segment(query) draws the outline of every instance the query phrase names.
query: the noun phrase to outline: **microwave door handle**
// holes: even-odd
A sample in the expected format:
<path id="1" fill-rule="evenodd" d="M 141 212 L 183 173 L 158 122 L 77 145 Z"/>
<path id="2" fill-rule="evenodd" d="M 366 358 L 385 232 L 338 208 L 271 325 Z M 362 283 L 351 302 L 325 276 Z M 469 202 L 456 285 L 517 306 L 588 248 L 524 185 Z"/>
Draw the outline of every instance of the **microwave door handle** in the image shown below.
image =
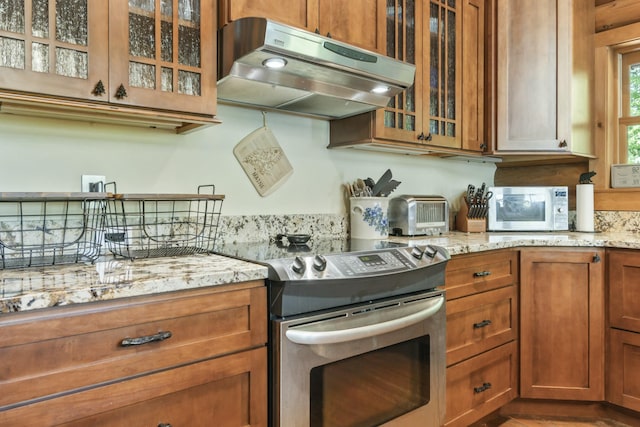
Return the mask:
<path id="1" fill-rule="evenodd" d="M 402 317 L 358 327 L 328 331 L 323 331 L 309 330 L 302 327 L 289 328 L 286 332 L 286 337 L 291 341 L 297 344 L 309 345 L 332 344 L 373 337 L 405 328 L 420 322 L 430 317 L 440 310 L 443 305 L 445 300 L 444 295 L 439 297 L 430 299 L 426 302 L 420 303 L 424 308 L 419 311 L 413 313 Z M 378 318 L 372 315 L 373 318 Z"/>

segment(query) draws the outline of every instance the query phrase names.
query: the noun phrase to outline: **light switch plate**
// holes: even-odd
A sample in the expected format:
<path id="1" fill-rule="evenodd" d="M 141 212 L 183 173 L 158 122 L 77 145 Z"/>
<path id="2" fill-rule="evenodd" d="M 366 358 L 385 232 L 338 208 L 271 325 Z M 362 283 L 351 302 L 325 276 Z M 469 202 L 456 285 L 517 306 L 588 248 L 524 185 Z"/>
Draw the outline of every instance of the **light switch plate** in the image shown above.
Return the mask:
<path id="1" fill-rule="evenodd" d="M 81 192 L 90 192 L 91 184 L 101 182 L 104 184 L 106 181 L 106 176 L 100 175 L 82 175 L 81 180 Z M 98 191 L 104 191 L 103 187 Z"/>

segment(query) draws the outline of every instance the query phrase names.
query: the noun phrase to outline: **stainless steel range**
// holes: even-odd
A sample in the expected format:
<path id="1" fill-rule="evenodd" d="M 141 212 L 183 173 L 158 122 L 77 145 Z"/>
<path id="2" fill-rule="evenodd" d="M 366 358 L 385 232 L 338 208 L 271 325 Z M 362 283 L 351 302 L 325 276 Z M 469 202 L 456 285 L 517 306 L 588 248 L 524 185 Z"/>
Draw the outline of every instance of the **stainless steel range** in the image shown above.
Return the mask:
<path id="1" fill-rule="evenodd" d="M 444 248 L 430 245 L 413 247 L 385 241 L 312 240 L 306 245 L 286 245 L 282 243 L 226 245 L 216 252 L 266 264 L 269 268 L 268 290 L 270 309 L 270 419 L 273 427 L 360 426 L 438 426 L 443 424 L 445 409 L 445 320 L 444 291 L 436 288 L 444 284 L 444 271 L 450 256 Z"/>

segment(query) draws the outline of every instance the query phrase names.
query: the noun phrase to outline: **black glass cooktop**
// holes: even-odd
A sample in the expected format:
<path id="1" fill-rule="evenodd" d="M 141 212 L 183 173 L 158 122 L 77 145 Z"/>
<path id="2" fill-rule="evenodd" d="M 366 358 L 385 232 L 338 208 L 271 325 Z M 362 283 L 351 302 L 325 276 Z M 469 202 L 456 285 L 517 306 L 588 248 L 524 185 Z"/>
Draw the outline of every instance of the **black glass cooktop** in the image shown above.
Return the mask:
<path id="1" fill-rule="evenodd" d="M 259 263 L 277 259 L 293 258 L 300 255 L 323 255 L 400 247 L 407 247 L 407 244 L 382 240 L 331 238 L 316 238 L 312 237 L 306 244 L 290 244 L 285 239 L 281 241 L 255 242 L 217 243 L 214 252 L 223 255 Z"/>

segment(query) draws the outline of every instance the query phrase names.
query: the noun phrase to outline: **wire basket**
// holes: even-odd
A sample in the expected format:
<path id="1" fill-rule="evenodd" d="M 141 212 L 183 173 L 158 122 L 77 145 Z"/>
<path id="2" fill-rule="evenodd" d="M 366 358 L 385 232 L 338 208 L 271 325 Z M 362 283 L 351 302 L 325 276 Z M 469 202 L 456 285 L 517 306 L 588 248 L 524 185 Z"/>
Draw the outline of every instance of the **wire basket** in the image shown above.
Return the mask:
<path id="1" fill-rule="evenodd" d="M 0 269 L 19 268 L 94 261 L 100 256 L 103 230 L 104 212 L 107 194 L 103 193 L 0 193 Z"/>
<path id="2" fill-rule="evenodd" d="M 114 194 L 107 201 L 105 216 L 105 245 L 112 254 L 132 259 L 184 255 L 210 252 L 214 249 L 224 195 L 215 195 L 215 185 L 198 186 L 198 194 Z M 200 193 L 205 188 L 211 188 L 211 194 Z"/>

